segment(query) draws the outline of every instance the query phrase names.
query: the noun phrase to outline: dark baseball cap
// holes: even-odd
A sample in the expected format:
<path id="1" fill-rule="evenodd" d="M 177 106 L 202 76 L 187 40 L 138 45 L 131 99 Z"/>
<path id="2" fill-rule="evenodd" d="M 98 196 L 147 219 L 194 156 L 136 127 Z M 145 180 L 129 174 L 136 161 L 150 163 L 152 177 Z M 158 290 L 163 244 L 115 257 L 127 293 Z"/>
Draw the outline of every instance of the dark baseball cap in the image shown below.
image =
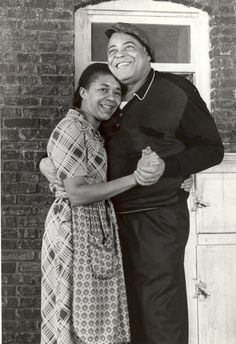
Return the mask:
<path id="1" fill-rule="evenodd" d="M 114 33 L 118 32 L 122 32 L 130 35 L 134 37 L 146 48 L 148 53 L 151 58 L 151 62 L 155 62 L 155 54 L 152 45 L 148 36 L 143 30 L 136 26 L 132 24 L 122 22 L 118 22 L 113 24 L 109 27 L 106 29 L 105 33 L 109 40 Z"/>

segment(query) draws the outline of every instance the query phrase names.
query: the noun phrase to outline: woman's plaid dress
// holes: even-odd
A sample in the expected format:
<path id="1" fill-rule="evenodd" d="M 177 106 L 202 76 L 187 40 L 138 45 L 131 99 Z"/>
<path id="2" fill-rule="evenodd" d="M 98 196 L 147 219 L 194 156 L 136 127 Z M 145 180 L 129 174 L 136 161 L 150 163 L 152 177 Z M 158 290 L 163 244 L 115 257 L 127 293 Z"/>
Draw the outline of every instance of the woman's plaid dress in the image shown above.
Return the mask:
<path id="1" fill-rule="evenodd" d="M 129 341 L 129 327 L 126 296 L 120 248 L 117 232 L 117 227 L 114 210 L 110 201 L 95 202 L 89 205 L 72 207 L 66 195 L 64 190 L 56 190 L 55 194 L 56 198 L 49 211 L 46 222 L 42 248 L 42 317 L 41 344 L 102 344 L 125 343 Z M 84 176 L 87 184 L 91 184 L 106 181 L 106 172 L 107 168 L 106 155 L 103 145 L 103 140 L 98 131 L 89 124 L 80 113 L 71 109 L 66 116 L 55 128 L 49 140 L 47 148 L 48 155 L 53 161 L 57 169 L 59 177 L 63 179 L 76 176 Z M 105 250 L 100 253 L 99 244 L 103 244 L 104 238 L 108 238 Z M 103 276 L 104 271 L 110 271 L 112 275 Z M 115 254 L 115 261 L 111 260 Z M 115 268 L 115 274 L 112 273 Z"/>

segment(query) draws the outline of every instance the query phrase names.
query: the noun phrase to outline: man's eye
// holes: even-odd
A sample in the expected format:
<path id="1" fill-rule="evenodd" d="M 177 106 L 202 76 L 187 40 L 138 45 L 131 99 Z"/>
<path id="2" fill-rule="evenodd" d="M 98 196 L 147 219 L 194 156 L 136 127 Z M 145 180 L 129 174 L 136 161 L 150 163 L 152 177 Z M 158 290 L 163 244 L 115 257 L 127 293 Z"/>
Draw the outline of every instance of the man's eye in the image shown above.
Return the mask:
<path id="1" fill-rule="evenodd" d="M 127 50 L 133 50 L 135 47 L 132 45 L 128 45 L 124 48 Z"/>
<path id="2" fill-rule="evenodd" d="M 121 91 L 118 90 L 113 93 L 116 94 L 114 95 L 121 96 Z"/>

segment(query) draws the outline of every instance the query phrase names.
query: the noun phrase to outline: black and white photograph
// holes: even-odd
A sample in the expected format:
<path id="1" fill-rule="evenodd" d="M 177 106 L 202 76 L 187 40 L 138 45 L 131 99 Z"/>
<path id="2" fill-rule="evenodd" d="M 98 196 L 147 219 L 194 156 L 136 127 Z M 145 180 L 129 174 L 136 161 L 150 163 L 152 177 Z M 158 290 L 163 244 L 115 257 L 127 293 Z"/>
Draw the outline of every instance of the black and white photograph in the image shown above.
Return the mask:
<path id="1" fill-rule="evenodd" d="M 236 52 L 236 1 L 231 0 L 0 0 L 0 53 L 1 175 L 1 334 L 2 344 L 236 344 Z"/>

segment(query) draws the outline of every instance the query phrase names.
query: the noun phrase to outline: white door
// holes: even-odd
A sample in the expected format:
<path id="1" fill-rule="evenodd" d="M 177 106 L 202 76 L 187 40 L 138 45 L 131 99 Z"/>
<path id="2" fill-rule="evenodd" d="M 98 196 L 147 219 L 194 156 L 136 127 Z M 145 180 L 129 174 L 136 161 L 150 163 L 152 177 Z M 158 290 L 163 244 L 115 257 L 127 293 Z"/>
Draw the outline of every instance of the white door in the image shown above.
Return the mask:
<path id="1" fill-rule="evenodd" d="M 191 234 L 186 253 L 186 267 L 188 291 L 188 296 L 190 308 L 190 344 L 236 344 L 236 155 L 226 155 L 224 160 L 220 165 L 207 170 L 200 173 L 195 176 L 195 192 L 197 197 L 193 195 L 189 203 L 191 214 Z"/>

